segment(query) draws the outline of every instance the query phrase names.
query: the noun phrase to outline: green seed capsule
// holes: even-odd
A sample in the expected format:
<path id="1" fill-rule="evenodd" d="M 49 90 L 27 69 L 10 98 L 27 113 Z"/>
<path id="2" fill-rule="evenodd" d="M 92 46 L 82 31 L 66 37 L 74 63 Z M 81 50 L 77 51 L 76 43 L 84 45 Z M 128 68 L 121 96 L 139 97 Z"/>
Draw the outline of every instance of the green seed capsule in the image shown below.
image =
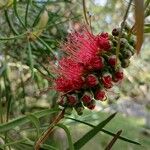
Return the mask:
<path id="1" fill-rule="evenodd" d="M 132 52 L 129 50 L 125 49 L 125 51 L 124 49 L 122 53 L 123 57 L 123 58 L 128 59 L 130 59 L 132 55 Z"/>
<path id="2" fill-rule="evenodd" d="M 124 22 L 124 28 L 127 32 L 128 31 L 130 30 L 130 26 L 126 23 L 128 22 Z M 122 21 L 121 25 L 122 27 L 123 23 Z"/>
<path id="3" fill-rule="evenodd" d="M 136 43 L 135 36 L 131 36 L 129 42 L 130 45 L 134 47 L 135 47 Z"/>
<path id="4" fill-rule="evenodd" d="M 120 28 L 114 28 L 112 31 L 112 35 L 114 36 L 118 36 L 120 31 Z"/>
<path id="5" fill-rule="evenodd" d="M 65 112 L 65 114 L 70 115 L 72 114 L 73 108 L 74 107 L 66 107 Z"/>
<path id="6" fill-rule="evenodd" d="M 129 66 L 130 62 L 130 60 L 128 59 L 123 59 L 121 62 L 121 67 L 123 68 L 127 68 Z"/>
<path id="7" fill-rule="evenodd" d="M 84 107 L 82 103 L 79 103 L 74 107 L 78 115 L 82 115 L 83 113 Z"/>
<path id="8" fill-rule="evenodd" d="M 82 115 L 83 113 L 84 107 L 75 107 L 75 109 L 78 115 Z"/>

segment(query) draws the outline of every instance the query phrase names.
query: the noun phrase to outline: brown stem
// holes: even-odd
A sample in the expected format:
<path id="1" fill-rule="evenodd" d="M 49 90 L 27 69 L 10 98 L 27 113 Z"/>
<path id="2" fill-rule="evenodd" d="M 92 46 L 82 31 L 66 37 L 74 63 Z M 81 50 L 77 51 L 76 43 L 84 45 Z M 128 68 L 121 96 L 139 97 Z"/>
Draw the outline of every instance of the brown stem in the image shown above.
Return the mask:
<path id="1" fill-rule="evenodd" d="M 81 1 L 83 2 L 83 11 L 85 20 L 87 24 L 88 26 L 89 24 L 87 16 L 87 13 L 85 0 Z"/>
<path id="2" fill-rule="evenodd" d="M 116 50 L 117 62 L 118 60 L 119 53 L 120 47 L 120 37 L 121 39 L 123 29 L 125 25 L 125 22 L 127 18 L 128 14 L 132 1 L 133 0 L 130 0 L 130 1 L 127 8 L 126 12 L 124 16 L 122 24 L 121 29 L 119 33 L 118 40 L 118 42 Z"/>
<path id="3" fill-rule="evenodd" d="M 50 126 L 43 134 L 36 142 L 34 148 L 36 150 L 40 150 L 40 145 L 44 143 L 44 140 L 45 142 L 53 130 L 54 126 L 63 118 L 64 118 L 65 109 L 63 109 L 56 117 L 53 121 Z"/>
<path id="4" fill-rule="evenodd" d="M 115 143 L 119 137 L 122 132 L 122 130 L 118 131 L 117 133 L 107 146 L 105 149 L 106 150 L 111 150 L 112 147 Z"/>

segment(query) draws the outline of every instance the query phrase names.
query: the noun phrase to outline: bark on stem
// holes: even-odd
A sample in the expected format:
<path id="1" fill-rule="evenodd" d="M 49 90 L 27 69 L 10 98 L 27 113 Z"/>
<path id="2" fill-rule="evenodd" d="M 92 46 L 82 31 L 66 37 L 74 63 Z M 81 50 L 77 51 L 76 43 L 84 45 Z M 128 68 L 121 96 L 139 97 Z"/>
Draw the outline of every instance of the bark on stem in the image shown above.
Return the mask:
<path id="1" fill-rule="evenodd" d="M 44 143 L 46 141 L 53 130 L 56 124 L 63 118 L 64 118 L 64 114 L 65 110 L 64 108 L 56 117 L 53 121 L 50 126 L 43 134 L 36 142 L 34 148 L 36 150 L 40 150 L 40 145 Z"/>

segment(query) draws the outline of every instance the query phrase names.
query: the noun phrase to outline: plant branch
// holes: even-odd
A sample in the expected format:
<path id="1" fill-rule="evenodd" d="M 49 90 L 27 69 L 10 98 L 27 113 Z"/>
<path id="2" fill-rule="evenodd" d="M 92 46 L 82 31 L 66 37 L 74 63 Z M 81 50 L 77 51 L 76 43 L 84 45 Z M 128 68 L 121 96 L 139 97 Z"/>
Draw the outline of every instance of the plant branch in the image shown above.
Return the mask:
<path id="1" fill-rule="evenodd" d="M 87 16 L 87 13 L 85 0 L 82 1 L 83 7 L 83 12 L 85 20 L 87 24 L 88 26 L 89 24 Z"/>
<path id="2" fill-rule="evenodd" d="M 117 61 L 118 59 L 120 47 L 120 39 L 122 35 L 122 32 L 125 26 L 125 22 L 127 18 L 128 14 L 132 1 L 133 0 L 129 0 L 131 1 L 129 3 L 124 17 L 123 20 L 121 27 L 121 29 L 119 33 L 118 43 L 117 46 L 116 51 Z"/>
<path id="3" fill-rule="evenodd" d="M 65 109 L 63 109 L 56 117 L 53 121 L 50 126 L 43 134 L 37 141 L 36 140 L 35 147 L 34 146 L 35 150 L 40 150 L 40 145 L 44 143 L 44 141 L 46 141 L 53 130 L 55 125 L 63 118 L 64 118 Z"/>

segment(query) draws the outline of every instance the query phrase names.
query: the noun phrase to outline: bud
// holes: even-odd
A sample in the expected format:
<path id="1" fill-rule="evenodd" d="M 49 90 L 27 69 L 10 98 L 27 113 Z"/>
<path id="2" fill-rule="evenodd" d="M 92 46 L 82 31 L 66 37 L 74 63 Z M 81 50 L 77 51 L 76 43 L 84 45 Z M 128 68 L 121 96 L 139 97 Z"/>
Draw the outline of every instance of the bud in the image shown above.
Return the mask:
<path id="1" fill-rule="evenodd" d="M 100 56 L 101 57 L 94 57 L 91 61 L 89 66 L 88 67 L 89 70 L 99 70 L 103 68 L 104 66 L 104 58 Z"/>
<path id="2" fill-rule="evenodd" d="M 95 100 L 93 100 L 87 105 L 87 109 L 88 107 L 91 111 L 92 110 L 95 108 L 96 104 Z"/>
<path id="3" fill-rule="evenodd" d="M 134 36 L 131 36 L 130 41 L 129 39 L 129 44 L 134 47 L 135 47 L 136 41 Z"/>
<path id="4" fill-rule="evenodd" d="M 114 28 L 112 31 L 112 35 L 114 36 L 118 36 L 120 31 L 120 28 Z"/>
<path id="5" fill-rule="evenodd" d="M 93 74 L 89 74 L 86 78 L 85 80 L 86 84 L 88 87 L 92 87 L 96 86 L 99 82 L 98 83 L 98 78 Z"/>
<path id="6" fill-rule="evenodd" d="M 75 105 L 75 109 L 78 115 L 82 115 L 83 113 L 84 107 L 80 102 L 79 105 L 78 103 L 76 107 Z"/>
<path id="7" fill-rule="evenodd" d="M 121 38 L 120 41 L 120 47 L 123 48 L 125 47 L 128 42 L 125 38 Z"/>
<path id="8" fill-rule="evenodd" d="M 127 22 L 124 22 L 124 29 L 127 31 L 131 30 L 130 29 L 129 24 L 128 26 Z M 121 26 L 123 26 L 123 22 L 122 21 Z"/>
<path id="9" fill-rule="evenodd" d="M 72 114 L 73 108 L 74 107 L 66 107 L 65 110 L 65 114 L 70 115 Z"/>
<path id="10" fill-rule="evenodd" d="M 130 59 L 132 55 L 132 52 L 129 50 L 125 50 L 121 53 L 123 53 L 123 57 L 126 59 Z"/>
<path id="11" fill-rule="evenodd" d="M 121 62 L 122 69 L 123 68 L 127 68 L 129 66 L 130 62 L 130 60 L 128 59 L 123 59 Z"/>
<path id="12" fill-rule="evenodd" d="M 92 97 L 91 93 L 87 92 L 85 92 L 82 97 L 81 100 L 85 105 L 86 105 L 91 102 L 92 98 Z"/>
<path id="13" fill-rule="evenodd" d="M 113 55 L 109 57 L 108 60 L 109 65 L 112 65 L 110 66 L 115 67 L 117 62 L 117 60 L 116 55 Z"/>
<path id="14" fill-rule="evenodd" d="M 104 38 L 109 38 L 109 34 L 107 32 L 103 32 L 99 35 Z"/>
<path id="15" fill-rule="evenodd" d="M 97 90 L 94 97 L 95 97 L 96 100 L 104 101 L 106 96 L 105 93 L 105 91 L 103 90 Z"/>
<path id="16" fill-rule="evenodd" d="M 133 46 L 129 45 L 128 44 L 128 48 L 131 52 L 133 56 L 135 54 L 135 50 Z"/>
<path id="17" fill-rule="evenodd" d="M 114 82 L 117 82 L 123 79 L 124 76 L 123 71 L 121 68 L 115 72 L 113 79 Z"/>
<path id="18" fill-rule="evenodd" d="M 78 98 L 76 94 L 67 94 L 67 104 L 70 106 L 75 106 L 78 102 Z"/>
<path id="19" fill-rule="evenodd" d="M 118 43 L 117 39 L 113 39 L 112 42 L 115 47 L 116 47 Z"/>
<path id="20" fill-rule="evenodd" d="M 102 82 L 105 88 L 109 88 L 108 89 L 112 87 L 112 78 L 111 74 L 107 73 L 105 73 L 102 77 Z"/>

